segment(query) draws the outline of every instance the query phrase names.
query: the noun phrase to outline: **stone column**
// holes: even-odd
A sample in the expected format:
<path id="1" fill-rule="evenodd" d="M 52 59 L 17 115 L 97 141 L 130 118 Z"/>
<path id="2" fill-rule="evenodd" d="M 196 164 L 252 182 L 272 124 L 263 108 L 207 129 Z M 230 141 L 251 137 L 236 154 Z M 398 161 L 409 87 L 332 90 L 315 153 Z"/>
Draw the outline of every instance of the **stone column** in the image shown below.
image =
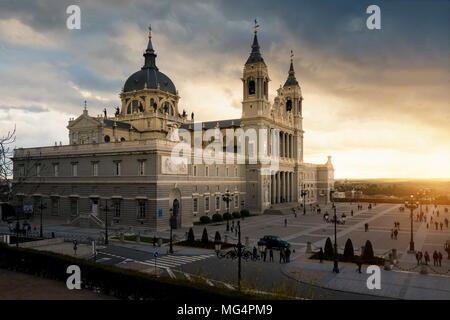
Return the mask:
<path id="1" fill-rule="evenodd" d="M 278 171 L 278 173 L 276 175 L 276 193 L 277 191 L 276 199 L 276 203 L 280 203 L 280 173 L 282 172 Z"/>

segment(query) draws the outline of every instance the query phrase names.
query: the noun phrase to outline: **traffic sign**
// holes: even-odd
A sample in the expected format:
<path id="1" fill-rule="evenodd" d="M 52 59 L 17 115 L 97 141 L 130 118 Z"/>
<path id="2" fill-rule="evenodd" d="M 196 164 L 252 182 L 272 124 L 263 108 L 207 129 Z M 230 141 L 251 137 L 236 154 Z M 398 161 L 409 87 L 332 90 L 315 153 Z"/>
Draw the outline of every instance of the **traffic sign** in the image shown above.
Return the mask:
<path id="1" fill-rule="evenodd" d="M 158 252 L 154 252 L 153 256 L 155 257 L 153 258 L 157 258 L 158 256 Z"/>
<path id="2" fill-rule="evenodd" d="M 163 213 L 162 214 L 162 210 L 161 207 L 158 211 L 158 217 L 161 218 Z"/>

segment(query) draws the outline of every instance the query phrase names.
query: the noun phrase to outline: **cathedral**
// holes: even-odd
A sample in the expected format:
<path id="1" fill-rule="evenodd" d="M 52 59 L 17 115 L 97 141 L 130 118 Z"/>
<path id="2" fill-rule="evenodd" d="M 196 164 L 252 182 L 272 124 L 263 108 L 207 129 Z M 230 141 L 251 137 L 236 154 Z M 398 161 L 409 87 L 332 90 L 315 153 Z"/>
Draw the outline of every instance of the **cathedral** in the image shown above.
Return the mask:
<path id="1" fill-rule="evenodd" d="M 94 225 L 122 228 L 127 227 L 149 230 L 167 230 L 170 223 L 175 228 L 192 226 L 201 217 L 246 209 L 255 214 L 272 213 L 301 204 L 328 204 L 334 184 L 334 171 L 330 156 L 324 164 L 312 164 L 303 162 L 303 147 L 304 133 L 302 125 L 303 98 L 301 88 L 295 74 L 292 55 L 285 83 L 277 89 L 277 94 L 273 102 L 269 101 L 269 72 L 258 41 L 258 32 L 255 28 L 250 54 L 244 65 L 242 79 L 243 93 L 241 118 L 206 122 L 195 122 L 193 113 L 189 115 L 179 107 L 180 95 L 171 79 L 159 70 L 150 29 L 142 68 L 127 78 L 120 94 L 121 106 L 116 109 L 114 115 L 108 115 L 105 108 L 103 115 L 91 116 L 86 105 L 80 117 L 68 121 L 69 145 L 16 149 L 14 153 L 14 182 L 17 188 L 16 199 L 18 206 L 32 207 L 34 213 L 63 223 L 81 226 Z M 257 137 L 256 143 L 243 139 L 243 161 L 211 163 L 202 157 L 202 152 L 219 143 L 221 151 L 227 130 L 264 130 L 270 134 L 265 138 Z M 181 144 L 192 146 L 190 158 L 185 161 L 174 161 L 173 149 Z M 271 159 L 277 158 L 276 168 L 265 163 L 248 161 L 254 152 L 259 152 L 261 147 Z M 240 149 L 235 138 L 231 149 L 224 149 L 223 157 L 235 159 Z M 202 138 L 212 129 L 219 132 L 220 137 Z"/>

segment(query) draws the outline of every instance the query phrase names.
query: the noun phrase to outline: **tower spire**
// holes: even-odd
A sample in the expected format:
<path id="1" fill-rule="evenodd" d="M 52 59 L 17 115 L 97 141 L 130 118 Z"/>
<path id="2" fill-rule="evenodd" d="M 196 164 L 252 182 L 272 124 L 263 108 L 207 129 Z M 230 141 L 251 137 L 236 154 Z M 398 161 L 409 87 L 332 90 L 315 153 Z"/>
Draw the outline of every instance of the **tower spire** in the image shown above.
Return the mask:
<path id="1" fill-rule="evenodd" d="M 152 45 L 152 30 L 151 25 L 149 25 L 148 30 L 148 44 L 146 49 L 144 53 L 145 61 L 145 63 L 142 69 L 147 68 L 152 68 L 158 70 L 155 60 L 157 55 Z"/>
<path id="2" fill-rule="evenodd" d="M 284 87 L 294 85 L 299 85 L 297 80 L 295 76 L 294 66 L 293 65 L 294 55 L 292 50 L 291 49 L 290 60 L 290 66 L 289 70 L 288 77 L 284 85 Z"/>
<path id="3" fill-rule="evenodd" d="M 256 19 L 255 18 L 254 29 L 254 37 L 252 46 L 252 50 L 246 64 L 256 63 L 257 62 L 261 62 L 265 64 L 264 60 L 261 55 L 260 51 L 260 47 L 258 41 L 257 35 L 259 26 Z"/>

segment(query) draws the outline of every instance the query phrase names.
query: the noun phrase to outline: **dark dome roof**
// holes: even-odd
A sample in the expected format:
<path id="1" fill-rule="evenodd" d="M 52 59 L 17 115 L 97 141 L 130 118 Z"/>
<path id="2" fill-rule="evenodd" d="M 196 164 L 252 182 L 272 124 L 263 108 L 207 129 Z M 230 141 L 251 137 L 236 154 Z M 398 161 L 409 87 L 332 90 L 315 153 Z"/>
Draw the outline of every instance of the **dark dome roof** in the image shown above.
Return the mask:
<path id="1" fill-rule="evenodd" d="M 145 88 L 152 89 L 157 89 L 159 83 L 159 88 L 160 90 L 174 94 L 176 94 L 176 89 L 172 81 L 164 74 L 160 72 L 154 68 L 143 68 L 130 76 L 126 81 L 124 87 L 124 92 L 136 90 L 141 90 Z"/>
<path id="2" fill-rule="evenodd" d="M 150 32 L 149 32 L 147 48 L 144 53 L 145 62 L 141 70 L 136 72 L 129 77 L 126 81 L 124 87 L 124 92 L 127 92 L 135 90 L 141 90 L 146 88 L 151 89 L 158 89 L 158 84 L 160 90 L 171 93 L 176 95 L 176 89 L 172 81 L 165 74 L 161 73 L 156 65 L 156 54 L 153 48 L 151 39 L 152 37 Z M 151 31 L 150 27 L 148 31 Z"/>

